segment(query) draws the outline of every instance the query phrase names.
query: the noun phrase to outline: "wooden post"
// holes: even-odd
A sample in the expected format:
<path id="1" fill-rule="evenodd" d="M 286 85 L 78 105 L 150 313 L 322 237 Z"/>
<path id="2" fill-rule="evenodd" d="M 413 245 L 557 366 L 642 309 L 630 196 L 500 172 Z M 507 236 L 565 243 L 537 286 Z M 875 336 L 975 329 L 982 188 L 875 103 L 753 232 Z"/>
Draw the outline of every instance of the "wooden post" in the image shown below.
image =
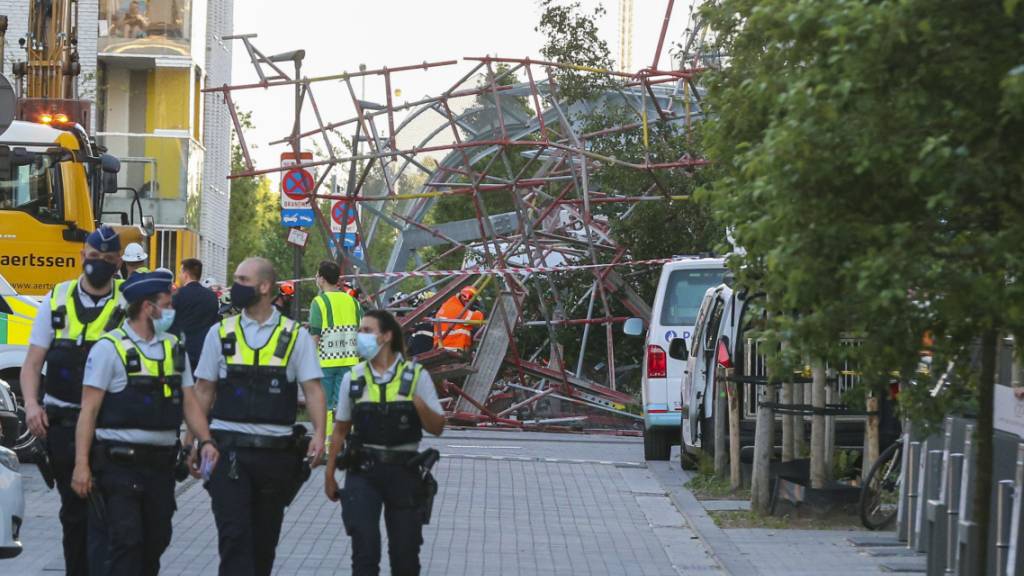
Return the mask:
<path id="1" fill-rule="evenodd" d="M 815 413 L 812 417 L 811 437 L 810 472 L 812 488 L 819 489 L 824 488 L 827 479 L 825 451 L 826 439 L 826 424 L 824 415 Z M 812 366 L 812 404 L 815 409 L 824 409 L 826 402 L 826 382 L 824 361 L 815 359 Z"/>
<path id="2" fill-rule="evenodd" d="M 880 401 L 877 393 L 871 393 L 866 402 L 867 410 L 869 414 L 866 419 L 865 432 L 864 456 L 862 460 L 862 478 L 866 478 L 868 472 L 879 456 L 879 417 L 878 413 Z"/>
<path id="3" fill-rule="evenodd" d="M 793 447 L 794 457 L 797 459 L 803 458 L 807 453 L 807 443 L 805 423 L 805 417 L 802 415 L 793 415 L 793 422 L 794 429 L 793 438 Z M 809 401 L 804 400 L 805 392 L 810 387 L 803 383 L 793 383 L 794 391 L 793 396 L 795 404 L 810 404 Z"/>
<path id="4" fill-rule="evenodd" d="M 731 380 L 735 373 L 735 369 L 727 369 L 726 376 L 728 408 L 729 442 L 730 486 L 734 492 L 740 489 L 742 484 L 741 467 L 740 416 L 739 387 L 737 383 Z"/>
<path id="5" fill-rule="evenodd" d="M 774 402 L 777 395 L 775 386 L 771 384 L 771 371 L 768 370 L 768 382 L 757 386 L 757 403 L 753 471 L 751 483 L 751 504 L 754 511 L 761 514 L 769 513 L 771 496 L 770 489 L 770 465 L 772 454 L 774 450 L 774 409 L 763 404 Z"/>
<path id="6" fill-rule="evenodd" d="M 726 369 L 716 365 L 715 371 L 714 386 L 714 406 L 713 423 L 714 435 L 714 460 L 716 477 L 725 479 L 730 455 L 726 451 L 726 444 L 728 402 L 726 388 Z"/>

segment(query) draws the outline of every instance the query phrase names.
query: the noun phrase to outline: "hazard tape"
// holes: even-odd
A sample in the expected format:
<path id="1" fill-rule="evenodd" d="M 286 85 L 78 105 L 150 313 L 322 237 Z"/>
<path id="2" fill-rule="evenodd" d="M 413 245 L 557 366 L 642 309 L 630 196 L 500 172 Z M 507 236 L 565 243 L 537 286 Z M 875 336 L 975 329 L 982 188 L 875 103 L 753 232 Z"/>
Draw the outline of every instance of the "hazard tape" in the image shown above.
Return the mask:
<path id="1" fill-rule="evenodd" d="M 457 270 L 385 272 L 352 274 L 342 275 L 343 278 L 392 278 L 429 277 L 449 277 L 491 275 L 518 275 L 544 273 L 555 273 L 628 266 L 641 266 L 661 264 L 677 261 L 677 258 L 664 258 L 660 259 L 654 259 L 603 264 L 591 264 L 568 266 L 531 267 L 501 268 L 490 269 L 472 268 Z M 291 281 L 311 281 L 315 278 L 303 278 Z"/>

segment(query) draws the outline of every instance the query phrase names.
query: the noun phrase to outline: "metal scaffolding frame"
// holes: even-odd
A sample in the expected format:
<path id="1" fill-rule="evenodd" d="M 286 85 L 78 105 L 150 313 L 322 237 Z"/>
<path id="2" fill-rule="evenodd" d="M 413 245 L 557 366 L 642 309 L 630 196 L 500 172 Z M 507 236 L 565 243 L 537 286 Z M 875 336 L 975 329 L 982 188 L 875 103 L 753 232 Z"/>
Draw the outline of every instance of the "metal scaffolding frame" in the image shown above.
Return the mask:
<path id="1" fill-rule="evenodd" d="M 226 37 L 243 43 L 259 81 L 204 89 L 224 95 L 244 157 L 245 169 L 230 178 L 266 175 L 297 167 L 319 171 L 311 198 L 359 204 L 355 227 L 364 247 L 395 237 L 388 261 L 372 261 L 368 249 L 361 259 L 335 245 L 329 246 L 349 278 L 368 289 L 367 277 L 384 277 L 367 292 L 367 300 L 380 307 L 408 277 L 428 274 L 453 255 L 462 255 L 464 268 L 451 278 L 426 277 L 426 285 L 389 304 L 406 312 L 401 318 L 404 327 L 431 317 L 443 300 L 473 281 L 478 287 L 496 279 L 499 301 L 510 308 L 497 319 L 489 315 L 472 357 L 461 358 L 437 349 L 421 357 L 452 397 L 448 404 L 451 419 L 465 424 L 522 427 L 532 423 L 508 417 L 544 398 L 556 398 L 619 418 L 638 419 L 625 408 L 636 399 L 616 389 L 613 327 L 627 318 L 613 308 L 616 301 L 632 314 L 648 318 L 651 312 L 619 272 L 632 263 L 611 232 L 616 219 L 625 219 L 638 203 L 686 200 L 663 190 L 662 178 L 684 178 L 706 160 L 689 156 L 652 161 L 649 145 L 655 120 L 688 128 L 703 115 L 694 79 L 701 71 L 695 58 L 680 56 L 675 69 L 657 70 L 674 2 L 669 1 L 652 66 L 630 73 L 524 58 L 476 57 L 301 78 L 301 50 L 267 58 L 254 44 L 255 34 Z M 255 90 L 294 90 L 295 120 L 292 132 L 268 145 L 288 144 L 294 152 L 316 145 L 321 157 L 285 168 L 255 166 L 235 105 L 237 93 Z M 469 69 L 442 94 L 399 104 L 393 100 L 393 77 L 412 71 L 428 71 L 461 65 Z M 568 104 L 559 95 L 558 75 L 566 72 L 599 76 L 614 82 L 595 99 Z M 646 192 L 636 197 L 593 187 L 594 177 L 609 167 L 620 167 L 652 180 Z M 648 152 L 642 161 L 630 161 L 594 151 L 595 139 L 638 132 Z M 315 87 L 324 82 L 344 83 L 356 115 L 332 120 L 315 97 Z M 602 385 L 585 378 L 583 360 L 592 329 L 605 329 L 607 382 Z M 458 197 L 468 198 L 474 215 L 468 220 L 438 223 L 431 215 L 435 203 Z M 572 303 L 551 276 L 566 269 L 589 276 L 589 290 Z M 587 133 L 579 118 L 611 107 L 630 112 L 630 120 Z M 567 367 L 554 330 L 577 325 L 582 331 L 576 366 Z M 380 105 L 361 100 L 352 81 L 370 76 L 384 80 L 385 100 Z M 547 329 L 547 341 L 535 350 L 518 350 L 516 332 L 535 327 Z M 471 382 L 480 369 L 494 373 L 496 361 L 499 376 L 505 368 L 505 387 Z M 515 209 L 492 215 L 487 207 L 494 194 L 508 194 Z M 613 219 L 597 217 L 593 208 L 604 205 L 621 205 L 625 208 Z M 437 294 L 410 311 L 407 301 L 429 288 Z M 348 175 L 344 192 L 325 185 L 331 176 Z M 315 225 L 331 230 L 327 218 L 314 200 Z M 511 406 L 495 409 L 494 400 L 516 393 Z M 698 35 L 694 27 L 681 54 L 688 54 Z M 301 118 L 315 118 L 315 127 L 301 130 Z M 295 74 L 276 65 L 294 59 Z M 585 304 L 585 318 L 566 317 Z M 523 303 L 532 294 L 537 305 L 527 310 Z M 559 424 L 579 419 L 555 417 L 549 421 Z M 425 262 L 419 256 L 424 247 L 433 252 Z M 452 381 L 469 376 L 463 388 Z M 537 360 L 550 353 L 546 364 Z"/>

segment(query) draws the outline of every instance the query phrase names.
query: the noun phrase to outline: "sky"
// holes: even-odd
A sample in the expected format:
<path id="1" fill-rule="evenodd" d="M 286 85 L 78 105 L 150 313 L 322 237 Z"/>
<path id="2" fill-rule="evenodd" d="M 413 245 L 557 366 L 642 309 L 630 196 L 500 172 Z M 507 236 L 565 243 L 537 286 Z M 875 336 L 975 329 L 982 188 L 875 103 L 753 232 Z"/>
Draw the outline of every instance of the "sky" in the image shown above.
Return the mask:
<path id="1" fill-rule="evenodd" d="M 543 39 L 535 30 L 541 11 L 536 0 L 290 0 L 286 2 L 267 0 L 235 0 L 234 34 L 258 34 L 252 43 L 267 56 L 300 48 L 306 51 L 302 74 L 307 77 L 358 71 L 361 63 L 369 69 L 410 65 L 426 61 L 461 60 L 454 66 L 394 74 L 391 89 L 400 91 L 395 104 L 441 93 L 472 68 L 473 63 L 462 61 L 466 56 L 539 57 Z M 247 135 L 257 167 L 273 168 L 285 146 L 268 143 L 290 134 L 293 118 L 294 91 L 281 87 L 267 90 L 257 89 L 234 94 L 238 109 L 252 111 L 255 129 Z M 633 70 L 651 65 L 668 0 L 634 0 Z M 354 117 L 355 112 L 343 82 L 314 82 L 314 94 L 326 122 Z M 669 67 L 668 48 L 681 39 L 689 20 L 690 0 L 676 0 L 660 64 Z M 602 37 L 607 41 L 614 58 L 618 56 L 618 0 L 605 0 L 606 15 L 599 23 Z M 233 40 L 233 84 L 258 81 L 241 41 Z M 382 79 L 367 79 L 365 87 L 365 100 L 384 102 L 386 93 Z M 588 12 L 601 3 L 597 0 L 580 0 Z M 308 113 L 303 120 L 304 129 L 312 128 L 316 122 Z"/>

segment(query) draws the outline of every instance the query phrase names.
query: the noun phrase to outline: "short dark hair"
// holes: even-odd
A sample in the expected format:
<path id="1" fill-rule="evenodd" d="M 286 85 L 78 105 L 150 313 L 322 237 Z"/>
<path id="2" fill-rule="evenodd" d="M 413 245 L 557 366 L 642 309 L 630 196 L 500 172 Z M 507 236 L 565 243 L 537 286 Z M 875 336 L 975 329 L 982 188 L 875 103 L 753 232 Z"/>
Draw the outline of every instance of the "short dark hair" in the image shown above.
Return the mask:
<path id="1" fill-rule="evenodd" d="M 340 275 L 340 267 L 336 262 L 329 260 L 322 260 L 318 267 L 318 275 L 330 284 L 337 285 Z"/>
<path id="2" fill-rule="evenodd" d="M 187 258 L 182 260 L 181 267 L 190 277 L 196 280 L 200 280 L 203 272 L 203 264 L 199 259 L 193 258 Z"/>
<path id="3" fill-rule="evenodd" d="M 395 317 L 389 311 L 377 309 L 366 312 L 363 316 L 377 319 L 380 326 L 381 333 L 390 332 L 392 336 L 391 345 L 392 352 L 405 355 L 405 345 L 402 327 Z"/>
<path id="4" fill-rule="evenodd" d="M 127 317 L 131 320 L 136 320 L 140 316 L 143 305 L 147 302 L 156 303 L 160 293 L 146 296 L 138 300 L 129 303 L 126 310 Z"/>

